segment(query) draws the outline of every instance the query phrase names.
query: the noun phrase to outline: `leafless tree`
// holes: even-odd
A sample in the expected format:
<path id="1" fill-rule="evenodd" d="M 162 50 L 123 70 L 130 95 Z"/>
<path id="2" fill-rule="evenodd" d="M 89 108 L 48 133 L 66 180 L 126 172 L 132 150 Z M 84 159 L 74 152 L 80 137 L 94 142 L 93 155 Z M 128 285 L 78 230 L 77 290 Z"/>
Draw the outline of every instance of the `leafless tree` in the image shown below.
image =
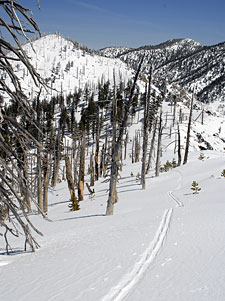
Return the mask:
<path id="1" fill-rule="evenodd" d="M 118 138 L 116 135 L 116 123 L 115 119 L 116 109 L 113 110 L 113 134 L 112 149 L 111 170 L 110 180 L 109 187 L 109 192 L 107 204 L 106 215 L 113 215 L 114 209 L 114 204 L 117 200 L 117 189 L 116 189 L 118 170 L 118 166 L 119 150 L 121 146 L 123 136 L 127 125 L 127 121 L 130 109 L 132 99 L 134 94 L 135 88 L 137 81 L 142 65 L 144 59 L 144 55 L 141 60 L 133 81 L 133 83 L 130 92 L 129 98 L 126 102 L 124 111 L 123 116 L 122 122 L 119 128 L 118 132 Z M 116 96 L 114 91 L 114 107 L 116 104 Z M 115 86 L 115 79 L 114 81 L 114 88 Z"/>
<path id="2" fill-rule="evenodd" d="M 7 250 L 9 252 L 9 245 L 7 237 L 8 233 L 18 236 L 22 229 L 25 236 L 25 249 L 27 243 L 33 252 L 38 245 L 32 234 L 31 229 L 42 235 L 31 222 L 26 212 L 23 195 L 26 195 L 26 199 L 32 200 L 36 207 L 39 208 L 31 191 L 31 184 L 29 180 L 26 176 L 26 165 L 24 161 L 24 155 L 28 149 L 36 147 L 43 148 L 36 138 L 20 124 L 17 119 L 7 114 L 6 110 L 0 109 L 0 204 L 0 221 L 1 231 L 5 231 L 4 234 Z M 17 61 L 22 63 L 26 68 L 30 74 L 35 84 L 39 86 L 43 84 L 42 80 L 31 64 L 27 56 L 20 43 L 20 37 L 24 38 L 29 42 L 32 35 L 37 33 L 40 35 L 39 27 L 33 18 L 31 10 L 19 4 L 18 1 L 9 0 L 0 1 L 0 10 L 1 12 L 0 23 L 0 93 L 2 98 L 7 95 L 19 109 L 20 115 L 30 121 L 37 131 L 40 131 L 37 125 L 33 119 L 37 115 L 30 105 L 27 97 L 23 91 L 19 80 L 13 68 L 13 62 Z M 5 80 L 7 76 L 11 81 L 13 85 L 8 86 Z M 10 36 L 11 38 L 7 40 L 4 36 Z M 13 41 L 11 44 L 9 40 Z M 39 7 L 39 1 L 37 3 Z"/>
<path id="3" fill-rule="evenodd" d="M 193 91 L 192 98 L 190 104 L 190 109 L 188 125 L 187 132 L 186 143 L 184 157 L 183 164 L 186 164 L 188 160 L 189 149 L 190 143 L 190 137 L 191 129 L 192 119 L 193 105 L 194 97 L 194 93 Z"/>

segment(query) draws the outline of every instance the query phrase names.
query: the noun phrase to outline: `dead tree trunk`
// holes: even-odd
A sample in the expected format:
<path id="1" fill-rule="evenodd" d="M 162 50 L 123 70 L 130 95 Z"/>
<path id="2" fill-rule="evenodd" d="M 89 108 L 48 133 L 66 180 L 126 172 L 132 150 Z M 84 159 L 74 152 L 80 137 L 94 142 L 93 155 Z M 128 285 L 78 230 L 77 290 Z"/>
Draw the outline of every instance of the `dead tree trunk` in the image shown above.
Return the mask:
<path id="1" fill-rule="evenodd" d="M 68 155 L 65 156 L 66 172 L 66 176 L 69 190 L 71 199 L 71 205 L 70 203 L 69 207 L 71 211 L 75 211 L 80 209 L 79 207 L 79 203 L 77 199 L 75 194 L 75 190 L 74 183 L 72 175 L 72 169 L 69 157 Z"/>
<path id="2" fill-rule="evenodd" d="M 112 144 L 111 155 L 112 159 L 111 166 L 111 173 L 109 189 L 109 193 L 107 207 L 106 215 L 113 215 L 114 209 L 114 204 L 116 199 L 116 195 L 115 195 L 117 180 L 117 176 L 116 151 L 116 135 L 117 127 L 116 123 L 117 115 L 117 108 L 116 89 L 115 70 L 114 71 L 113 75 L 114 83 L 114 91 L 113 100 L 112 119 L 112 128 L 113 132 L 112 139 Z"/>
<path id="3" fill-rule="evenodd" d="M 127 154 L 127 147 L 129 136 L 128 137 L 128 133 L 127 131 L 126 136 L 124 143 L 124 160 L 126 160 Z"/>
<path id="4" fill-rule="evenodd" d="M 135 136 L 135 163 L 138 162 L 139 162 L 140 156 L 140 147 L 139 138 L 138 131 Z"/>
<path id="5" fill-rule="evenodd" d="M 193 91 L 192 100 L 191 98 L 190 108 L 189 119 L 187 132 L 186 143 L 185 151 L 184 155 L 184 159 L 183 164 L 186 164 L 187 163 L 189 150 L 190 140 L 191 123 L 192 119 L 193 104 L 194 98 L 194 93 Z"/>
<path id="6" fill-rule="evenodd" d="M 147 167 L 146 170 L 146 174 L 148 174 L 150 170 L 152 157 L 154 148 L 155 139 L 157 127 L 157 123 L 158 119 L 156 117 L 153 128 L 153 132 L 151 142 L 149 154 Z"/>
<path id="7" fill-rule="evenodd" d="M 31 188 L 32 183 L 31 180 L 29 184 L 28 170 L 28 160 L 27 151 L 25 151 L 24 154 L 24 180 L 26 181 L 26 185 L 29 186 L 30 186 L 30 191 L 32 191 L 32 186 Z M 32 209 L 31 208 L 31 202 L 30 197 L 28 193 L 28 191 L 25 191 L 24 195 L 24 199 L 25 207 L 26 207 L 28 212 L 31 213 Z"/>
<path id="8" fill-rule="evenodd" d="M 78 197 L 79 201 L 82 201 L 84 198 L 84 183 L 85 165 L 85 130 L 82 130 L 81 144 L 80 147 L 80 167 L 79 172 L 78 189 Z"/>
<path id="9" fill-rule="evenodd" d="M 181 159 L 182 161 L 181 156 L 181 146 L 180 131 L 179 124 L 177 124 L 178 139 L 178 161 L 177 166 L 180 166 L 181 164 Z"/>
<path id="10" fill-rule="evenodd" d="M 130 107 L 134 93 L 136 84 L 140 71 L 144 57 L 143 55 L 134 79 L 129 98 L 125 105 L 125 106 L 122 123 L 120 126 L 118 138 L 116 140 L 116 116 L 113 114 L 113 137 L 112 153 L 111 174 L 109 188 L 109 193 L 107 205 L 106 215 L 113 215 L 115 198 L 116 200 L 117 198 L 117 192 L 116 188 L 117 180 L 117 165 L 116 158 L 118 157 L 118 153 L 126 126 Z M 116 108 L 116 94 L 115 73 L 114 75 L 114 107 L 113 112 L 114 114 L 115 112 Z"/>
<path id="11" fill-rule="evenodd" d="M 177 100 L 175 95 L 174 94 L 174 98 L 173 105 L 174 105 L 173 112 L 173 128 L 175 126 L 176 114 L 176 110 Z"/>
<path id="12" fill-rule="evenodd" d="M 144 116 L 143 135 L 143 147 L 142 162 L 141 179 L 142 189 L 145 189 L 146 187 L 145 174 L 146 176 L 146 165 L 147 149 L 148 139 L 149 125 L 150 101 L 151 87 L 152 69 L 150 69 L 149 79 L 148 86 L 148 93 L 146 94 L 144 106 Z"/>
<path id="13" fill-rule="evenodd" d="M 44 195 L 43 199 L 44 197 L 43 204 L 43 209 L 44 213 L 46 213 L 47 215 L 48 209 L 48 195 L 49 179 L 49 169 L 48 154 L 46 153 L 43 164 L 43 167 L 44 171 L 43 169 L 44 179 L 44 192 L 43 197 Z"/>
<path id="14" fill-rule="evenodd" d="M 53 172 L 52 183 L 52 187 L 55 187 L 58 181 L 59 173 L 60 164 L 61 150 L 61 132 L 59 128 L 58 130 L 56 146 L 54 154 L 54 161 Z"/>
<path id="15" fill-rule="evenodd" d="M 37 173 L 38 189 L 37 194 L 38 192 L 38 198 L 39 214 L 41 210 L 42 213 L 43 211 L 43 189 L 42 184 L 43 186 L 42 177 L 41 154 L 41 150 L 39 146 L 38 145 L 37 152 Z M 40 96 L 41 90 L 37 98 L 37 123 L 39 127 L 40 129 L 41 127 L 41 120 L 40 101 Z M 39 130 L 38 129 L 37 135 L 37 139 L 40 144 L 41 139 L 41 135 Z"/>
<path id="16" fill-rule="evenodd" d="M 79 154 L 80 145 L 79 144 L 77 148 L 76 143 L 74 140 L 73 149 L 73 170 L 74 182 L 75 186 L 78 186 L 78 174 L 77 169 Z"/>
<path id="17" fill-rule="evenodd" d="M 95 159 L 95 180 L 98 181 L 99 177 L 99 147 L 100 133 L 99 116 L 99 108 L 97 105 L 96 120 L 97 118 L 96 123 L 96 142 Z"/>
<path id="18" fill-rule="evenodd" d="M 162 129 L 162 108 L 160 112 L 160 113 L 158 129 L 158 136 L 157 153 L 156 159 L 155 176 L 157 177 L 159 176 L 160 162 L 161 146 Z"/>
<path id="19" fill-rule="evenodd" d="M 92 148 L 92 153 L 90 157 L 90 186 L 94 186 L 95 182 L 95 166 L 94 157 L 93 150 Z"/>
<path id="20" fill-rule="evenodd" d="M 101 154 L 100 170 L 100 176 L 106 177 L 105 176 L 106 172 L 105 163 L 105 146 L 103 143 Z"/>

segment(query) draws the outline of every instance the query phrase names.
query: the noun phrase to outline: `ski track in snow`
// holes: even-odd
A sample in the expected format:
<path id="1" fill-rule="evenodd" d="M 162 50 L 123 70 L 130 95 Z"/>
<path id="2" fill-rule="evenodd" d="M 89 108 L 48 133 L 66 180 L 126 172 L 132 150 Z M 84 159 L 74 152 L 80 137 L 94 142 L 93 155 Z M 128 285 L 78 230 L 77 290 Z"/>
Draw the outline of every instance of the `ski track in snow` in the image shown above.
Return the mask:
<path id="1" fill-rule="evenodd" d="M 166 209 L 161 220 L 160 224 L 154 237 L 148 248 L 146 250 L 142 255 L 140 259 L 134 266 L 132 270 L 124 276 L 124 277 L 116 286 L 112 288 L 108 294 L 103 297 L 102 301 L 119 301 L 123 299 L 133 288 L 141 278 L 155 258 L 162 247 L 168 232 L 172 218 L 173 209 L 171 207 L 170 209 Z"/>
<path id="2" fill-rule="evenodd" d="M 177 196 L 175 196 L 173 191 L 168 191 L 167 193 L 170 198 L 176 203 L 176 207 L 183 207 L 184 205 Z M 175 171 L 179 176 L 179 177 L 177 181 L 177 188 L 174 190 L 178 190 L 181 189 L 182 185 L 182 180 L 183 176 L 181 172 L 179 171 Z"/>
<path id="3" fill-rule="evenodd" d="M 162 247 L 168 232 L 172 218 L 173 208 L 169 208 L 171 209 L 166 209 L 161 220 L 160 224 L 154 237 L 152 241 L 149 246 L 142 255 L 139 261 L 136 263 L 131 271 L 127 273 L 117 285 L 111 289 L 109 293 L 103 297 L 102 301 L 118 301 L 123 300 L 126 295 L 131 291 L 145 273 L 149 266 L 153 261 Z M 176 208 L 180 207 L 184 207 L 184 205 L 177 196 L 174 195 L 173 191 L 168 191 L 167 193 L 170 198 L 175 202 Z M 178 185 L 176 190 L 180 189 L 182 185 L 182 174 L 179 172 L 177 172 L 179 176 L 178 181 Z"/>
<path id="4" fill-rule="evenodd" d="M 185 205 L 178 199 L 180 198 L 176 197 L 172 191 L 168 191 L 168 196 L 176 203 L 176 207 L 182 207 Z"/>

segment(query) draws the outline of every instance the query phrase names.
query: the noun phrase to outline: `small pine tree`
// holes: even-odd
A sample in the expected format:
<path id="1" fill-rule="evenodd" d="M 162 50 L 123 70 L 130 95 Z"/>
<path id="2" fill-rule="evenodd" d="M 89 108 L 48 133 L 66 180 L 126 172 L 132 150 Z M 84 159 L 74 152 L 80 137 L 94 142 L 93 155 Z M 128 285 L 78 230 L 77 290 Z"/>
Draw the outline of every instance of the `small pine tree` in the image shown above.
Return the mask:
<path id="1" fill-rule="evenodd" d="M 225 178 L 225 169 L 223 169 L 221 173 L 221 176 Z"/>
<path id="2" fill-rule="evenodd" d="M 199 158 L 198 159 L 202 161 L 203 161 L 205 157 L 203 153 L 200 153 Z"/>
<path id="3" fill-rule="evenodd" d="M 194 182 L 193 180 L 191 189 L 193 192 L 193 194 L 198 194 L 201 189 L 198 185 L 199 185 L 195 180 Z"/>
<path id="4" fill-rule="evenodd" d="M 164 168 L 165 172 L 166 172 L 173 168 L 173 167 L 172 163 L 167 160 L 168 161 L 164 164 Z"/>

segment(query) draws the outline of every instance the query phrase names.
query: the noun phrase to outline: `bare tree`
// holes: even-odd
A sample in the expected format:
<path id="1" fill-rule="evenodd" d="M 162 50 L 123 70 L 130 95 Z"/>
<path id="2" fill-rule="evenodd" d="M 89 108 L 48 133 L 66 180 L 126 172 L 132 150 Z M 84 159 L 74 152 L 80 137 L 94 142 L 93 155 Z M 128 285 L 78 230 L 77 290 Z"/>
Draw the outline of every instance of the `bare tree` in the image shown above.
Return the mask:
<path id="1" fill-rule="evenodd" d="M 141 60 L 134 78 L 132 87 L 131 88 L 129 98 L 126 103 L 125 105 L 122 122 L 120 126 L 119 131 L 118 137 L 116 137 L 116 124 L 114 120 L 113 123 L 113 142 L 112 153 L 111 172 L 109 188 L 109 192 L 107 206 L 106 215 L 113 215 L 114 208 L 114 204 L 117 200 L 117 191 L 116 187 L 117 181 L 117 170 L 118 166 L 119 150 L 121 146 L 123 136 L 127 123 L 128 116 L 131 104 L 132 99 L 134 94 L 136 84 L 141 68 L 144 59 L 144 55 Z M 114 107 L 116 103 L 116 97 L 114 91 Z M 112 120 L 116 119 L 114 115 Z M 114 88 L 115 86 L 115 79 L 114 81 Z"/>
<path id="2" fill-rule="evenodd" d="M 0 224 L 5 230 L 4 234 L 7 250 L 9 252 L 9 246 L 7 238 L 8 233 L 18 236 L 21 231 L 25 234 L 25 248 L 27 243 L 33 252 L 38 245 L 31 232 L 31 228 L 41 235 L 42 234 L 31 222 L 25 210 L 22 195 L 17 191 L 15 187 L 20 187 L 26 197 L 33 201 L 36 207 L 39 208 L 31 192 L 29 179 L 23 175 L 26 175 L 24 159 L 18 152 L 18 147 L 21 149 L 30 149 L 31 145 L 43 148 L 36 138 L 18 122 L 16 118 L 7 114 L 7 110 L 0 109 L 0 129 L 1 127 L 0 139 Z M 23 116 L 39 131 L 38 127 L 33 118 L 36 114 L 30 105 L 26 96 L 23 91 L 19 80 L 14 71 L 13 62 L 17 61 L 22 63 L 27 69 L 36 85 L 38 86 L 43 84 L 42 80 L 31 64 L 19 41 L 20 36 L 24 37 L 27 41 L 30 41 L 29 36 L 35 33 L 40 33 L 37 23 L 34 21 L 31 10 L 20 5 L 18 1 L 0 1 L 0 5 L 3 17 L 0 17 L 0 31 L 1 35 L 0 40 L 0 70 L 6 77 L 10 78 L 12 85 L 8 86 L 3 77 L 0 78 L 0 92 L 12 99 L 12 102 L 17 105 L 20 111 L 20 115 Z M 14 46 L 4 38 L 4 34 L 11 36 Z M 21 212 L 25 219 L 21 218 Z"/>
<path id="3" fill-rule="evenodd" d="M 194 96 L 194 92 L 193 92 L 191 101 L 190 105 L 190 109 L 188 125 L 187 132 L 186 143 L 184 157 L 183 164 L 186 164 L 188 159 L 189 148 L 190 142 L 190 134 L 191 128 L 192 116 L 193 106 Z"/>
<path id="4" fill-rule="evenodd" d="M 161 145 L 162 133 L 163 129 L 162 122 L 162 107 L 160 111 L 160 112 L 158 128 L 158 135 L 157 150 L 156 161 L 155 172 L 155 176 L 157 177 L 159 176 L 160 164 Z"/>
<path id="5" fill-rule="evenodd" d="M 142 189 L 145 189 L 146 185 L 145 177 L 146 175 L 146 166 L 147 148 L 148 142 L 149 126 L 149 122 L 150 104 L 151 84 L 152 76 L 152 68 L 150 68 L 149 78 L 148 83 L 148 93 L 146 93 L 145 101 L 144 106 L 144 116 L 143 135 L 143 145 L 142 150 L 143 148 L 142 162 L 141 179 Z"/>

